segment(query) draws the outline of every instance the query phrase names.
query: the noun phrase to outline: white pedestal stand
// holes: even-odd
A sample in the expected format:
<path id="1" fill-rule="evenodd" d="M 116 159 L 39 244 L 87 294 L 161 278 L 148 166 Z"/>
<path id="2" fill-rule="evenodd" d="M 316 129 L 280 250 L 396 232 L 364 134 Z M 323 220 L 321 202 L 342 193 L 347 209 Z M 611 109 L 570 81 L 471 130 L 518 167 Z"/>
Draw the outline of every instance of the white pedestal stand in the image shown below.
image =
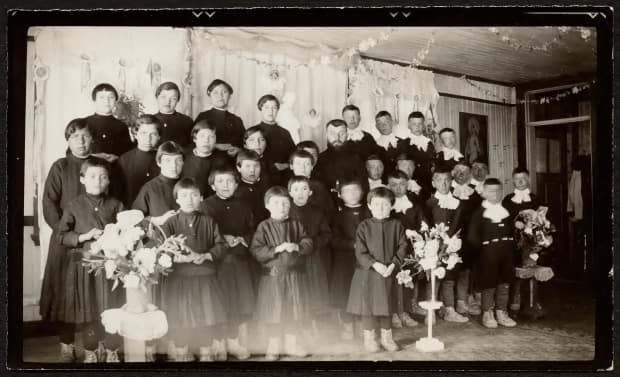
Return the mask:
<path id="1" fill-rule="evenodd" d="M 432 297 L 431 301 L 423 301 L 418 303 L 422 308 L 427 310 L 427 337 L 424 337 L 415 342 L 416 349 L 422 352 L 429 352 L 440 351 L 444 349 L 444 343 L 438 339 L 433 337 L 432 331 L 434 311 L 440 308 L 443 304 L 441 301 L 436 301 L 435 294 L 435 277 L 434 270 L 431 270 L 431 287 Z"/>

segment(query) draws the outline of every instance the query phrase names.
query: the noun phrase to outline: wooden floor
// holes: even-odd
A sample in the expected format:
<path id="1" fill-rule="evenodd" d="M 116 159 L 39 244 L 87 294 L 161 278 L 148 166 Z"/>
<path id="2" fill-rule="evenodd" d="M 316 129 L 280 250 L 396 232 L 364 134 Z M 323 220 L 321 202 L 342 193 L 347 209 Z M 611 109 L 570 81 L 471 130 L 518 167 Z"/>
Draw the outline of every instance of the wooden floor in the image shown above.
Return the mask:
<path id="1" fill-rule="evenodd" d="M 326 323 L 322 326 L 321 338 L 307 347 L 312 351 L 312 355 L 304 359 L 309 361 L 370 360 L 430 360 L 479 361 L 500 360 L 504 361 L 545 360 L 553 361 L 582 360 L 591 360 L 594 355 L 594 303 L 587 291 L 564 284 L 550 283 L 541 288 L 541 298 L 549 313 L 547 317 L 535 321 L 520 319 L 517 328 L 485 329 L 480 323 L 480 316 L 471 317 L 470 322 L 463 324 L 449 323 L 439 319 L 434 329 L 434 335 L 446 344 L 443 352 L 423 353 L 416 350 L 414 342 L 427 333 L 421 318 L 415 317 L 421 322 L 415 327 L 394 330 L 394 337 L 402 349 L 396 352 L 364 353 L 360 341 L 340 341 L 338 328 L 334 322 Z M 25 339 L 23 353 L 25 362 L 44 363 L 58 362 L 58 338 L 54 336 Z M 265 345 L 264 339 L 253 332 L 250 349 L 254 355 L 250 360 L 261 361 Z M 284 356 L 283 361 L 294 361 L 299 359 Z"/>

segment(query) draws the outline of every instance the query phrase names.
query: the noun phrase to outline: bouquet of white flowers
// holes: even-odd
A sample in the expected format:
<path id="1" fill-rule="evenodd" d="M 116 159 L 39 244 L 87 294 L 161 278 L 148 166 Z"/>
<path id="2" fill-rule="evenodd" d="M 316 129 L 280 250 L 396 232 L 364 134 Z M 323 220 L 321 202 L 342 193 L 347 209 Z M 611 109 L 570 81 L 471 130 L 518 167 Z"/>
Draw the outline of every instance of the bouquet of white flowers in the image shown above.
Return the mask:
<path id="1" fill-rule="evenodd" d="M 458 253 L 461 247 L 462 242 L 459 236 L 460 231 L 451 237 L 448 234 L 448 228 L 445 224 L 440 223 L 430 229 L 425 222 L 421 223 L 420 233 L 414 230 L 406 229 L 406 235 L 412 246 L 414 252 L 406 256 L 400 272 L 396 275 L 397 283 L 412 288 L 413 286 L 413 277 L 420 273 L 425 272 L 428 280 L 432 271 L 439 280 L 444 277 L 447 270 L 453 269 L 456 264 L 461 262 L 461 258 Z"/>
<path id="2" fill-rule="evenodd" d="M 520 211 L 515 220 L 515 235 L 517 242 L 517 247 L 522 251 L 522 265 L 525 267 L 535 266 L 541 252 L 553 243 L 553 237 L 551 233 L 556 232 L 555 228 L 546 217 L 548 207 L 541 206 L 536 210 L 529 209 Z"/>
<path id="3" fill-rule="evenodd" d="M 162 239 L 153 241 L 158 245 L 150 247 L 145 247 L 146 233 L 142 223 L 144 216 L 140 210 L 130 210 L 117 213 L 117 222 L 105 226 L 103 234 L 91 244 L 88 256 L 83 259 L 83 264 L 89 268 L 89 272 L 100 273 L 103 269 L 107 279 L 114 280 L 113 291 L 121 280 L 126 288 L 141 288 L 146 290 L 148 283 L 157 284 L 160 273 L 164 275 L 172 271 L 173 257 L 189 254 L 190 250 L 185 245 L 185 236 L 176 236 L 166 237 L 162 229 L 156 226 L 162 235 Z"/>

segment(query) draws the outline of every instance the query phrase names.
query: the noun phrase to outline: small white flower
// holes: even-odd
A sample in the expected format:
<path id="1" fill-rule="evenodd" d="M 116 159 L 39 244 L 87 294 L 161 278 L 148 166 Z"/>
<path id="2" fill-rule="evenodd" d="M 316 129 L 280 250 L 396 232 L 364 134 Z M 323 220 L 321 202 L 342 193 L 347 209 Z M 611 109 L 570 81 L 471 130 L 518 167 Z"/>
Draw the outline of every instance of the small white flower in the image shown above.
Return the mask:
<path id="1" fill-rule="evenodd" d="M 112 279 L 117 266 L 116 265 L 115 261 L 109 259 L 104 262 L 104 267 L 107 279 Z"/>
<path id="2" fill-rule="evenodd" d="M 396 274 L 396 277 L 398 284 L 402 285 L 406 285 L 407 283 L 412 282 L 412 277 L 409 270 L 402 270 Z"/>
<path id="3" fill-rule="evenodd" d="M 462 240 L 455 235 L 453 236 L 444 238 L 444 242 L 447 246 L 447 253 L 451 254 L 456 252 L 461 249 L 462 245 Z"/>
<path id="4" fill-rule="evenodd" d="M 172 265 L 172 260 L 170 256 L 164 253 L 159 257 L 158 264 L 163 267 L 166 268 L 170 268 Z"/>
<path id="5" fill-rule="evenodd" d="M 438 261 L 437 256 L 433 256 L 435 257 L 427 257 L 420 260 L 419 263 L 422 269 L 425 270 L 429 270 L 436 267 Z"/>
<path id="6" fill-rule="evenodd" d="M 435 239 L 429 241 L 427 241 L 424 248 L 425 252 L 426 255 L 430 257 L 436 257 L 439 249 L 439 241 Z"/>
<path id="7" fill-rule="evenodd" d="M 532 253 L 529 255 L 530 259 L 531 259 L 535 261 L 537 261 L 539 259 L 539 255 L 536 253 Z"/>
<path id="8" fill-rule="evenodd" d="M 425 232 L 428 231 L 429 228 L 427 223 L 423 221 L 421 223 L 420 230 L 421 232 Z"/>
<path id="9" fill-rule="evenodd" d="M 454 253 L 452 254 L 450 254 L 448 258 L 446 263 L 446 267 L 448 270 L 452 270 L 455 266 L 457 263 L 461 262 L 461 258 L 458 254 Z"/>
<path id="10" fill-rule="evenodd" d="M 118 255 L 122 257 L 126 257 L 129 251 L 127 250 L 129 249 L 124 246 L 126 245 L 121 245 L 121 246 L 118 251 Z"/>
<path id="11" fill-rule="evenodd" d="M 445 268 L 441 267 L 437 267 L 433 272 L 436 278 L 437 277 L 439 279 L 443 279 L 445 276 L 446 272 Z"/>

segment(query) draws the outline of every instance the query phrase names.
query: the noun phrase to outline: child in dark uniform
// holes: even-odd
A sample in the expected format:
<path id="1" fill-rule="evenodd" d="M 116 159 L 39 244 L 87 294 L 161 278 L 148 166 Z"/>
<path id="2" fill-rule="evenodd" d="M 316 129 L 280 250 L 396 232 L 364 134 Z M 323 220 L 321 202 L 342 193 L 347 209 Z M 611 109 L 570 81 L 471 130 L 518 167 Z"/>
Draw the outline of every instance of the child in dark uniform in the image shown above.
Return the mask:
<path id="1" fill-rule="evenodd" d="M 137 144 L 136 148 L 121 155 L 118 161 L 118 165 L 121 174 L 119 194 L 118 198 L 128 207 L 132 204 L 143 185 L 150 180 L 158 176 L 160 172 L 156 162 L 156 153 L 159 142 L 162 129 L 160 121 L 155 116 L 149 115 L 142 115 L 136 120 L 136 124 L 132 130 L 134 134 Z"/>
<path id="2" fill-rule="evenodd" d="M 518 167 L 513 170 L 512 177 L 514 189 L 512 193 L 508 194 L 502 201 L 502 206 L 508 210 L 513 221 L 521 210 L 530 209 L 537 210 L 542 204 L 538 197 L 529 190 L 530 183 L 529 172 L 526 168 Z M 520 308 L 521 298 L 520 294 L 522 282 L 522 279 L 515 278 L 511 285 L 510 309 L 517 312 Z M 521 265 L 521 251 L 515 248 L 515 265 Z"/>
<path id="3" fill-rule="evenodd" d="M 133 203 L 131 208 L 140 210 L 156 225 L 162 225 L 167 219 L 175 214 L 178 207 L 173 193 L 173 189 L 179 178 L 183 168 L 184 157 L 180 146 L 174 142 L 169 141 L 160 145 L 157 151 L 156 158 L 156 162 L 160 169 L 160 175 L 147 182 L 141 189 Z"/>
<path id="4" fill-rule="evenodd" d="M 186 246 L 191 250 L 189 255 L 175 256 L 174 270 L 163 279 L 162 286 L 163 293 L 161 307 L 165 311 L 170 327 L 170 337 L 175 345 L 174 361 L 194 361 L 193 354 L 199 353 L 199 361 L 227 360 L 226 343 L 223 336 L 222 329 L 227 320 L 222 291 L 217 277 L 216 264 L 227 251 L 228 247 L 213 218 L 202 213 L 199 209 L 202 197 L 196 183 L 190 178 L 183 178 L 174 185 L 174 196 L 181 211 L 171 217 L 161 226 L 166 236 L 182 235 L 186 237 Z"/>
<path id="5" fill-rule="evenodd" d="M 448 234 L 451 238 L 460 228 L 462 219 L 462 205 L 460 201 L 452 195 L 450 191 L 451 183 L 451 172 L 439 170 L 434 172 L 432 184 L 436 190 L 435 194 L 426 202 L 427 212 L 428 217 L 432 226 L 442 223 L 448 227 Z M 458 264 L 452 269 L 447 271 L 445 276 L 440 285 L 441 300 L 443 304 L 441 312 L 445 321 L 462 323 L 468 321 L 468 318 L 455 311 L 455 283 L 457 280 L 460 266 Z M 430 284 L 427 284 L 427 294 L 430 298 Z M 436 321 L 433 315 L 432 320 Z"/>
<path id="6" fill-rule="evenodd" d="M 383 178 L 385 169 L 385 166 L 381 158 L 377 155 L 370 155 L 366 160 L 365 164 L 368 177 L 368 191 L 378 187 L 387 187 L 383 182 Z"/>
<path id="7" fill-rule="evenodd" d="M 347 128 L 347 143 L 352 151 L 360 156 L 361 159 L 366 160 L 370 155 L 380 153 L 376 142 L 372 135 L 364 131 L 359 127 L 361 119 L 360 115 L 360 111 L 358 107 L 350 104 L 342 108 L 342 119 L 346 122 Z"/>
<path id="8" fill-rule="evenodd" d="M 301 222 L 307 233 L 313 239 L 313 250 L 306 258 L 305 264 L 310 292 L 308 299 L 310 315 L 312 320 L 312 332 L 308 331 L 310 338 L 316 338 L 319 334 L 317 319 L 329 311 L 329 295 L 327 275 L 324 260 L 329 258 L 328 246 L 331 240 L 331 231 L 327 219 L 321 209 L 309 204 L 309 199 L 313 193 L 310 188 L 308 177 L 294 176 L 289 180 L 288 190 L 292 200 L 290 211 L 290 218 Z"/>
<path id="9" fill-rule="evenodd" d="M 68 142 L 69 152 L 66 156 L 57 160 L 51 167 L 46 179 L 44 189 L 42 201 L 43 215 L 46 222 L 52 230 L 42 285 L 39 311 L 43 321 L 53 323 L 58 330 L 60 338 L 60 358 L 62 362 L 75 362 L 75 347 L 74 343 L 75 329 L 73 324 L 61 322 L 64 318 L 63 309 L 61 303 L 67 264 L 62 262 L 67 250 L 61 243 L 57 231 L 59 223 L 65 209 L 70 201 L 79 195 L 84 193 L 84 187 L 80 182 L 80 170 L 84 161 L 89 158 L 92 142 L 92 136 L 88 125 L 84 119 L 78 118 L 69 122 L 65 129 L 65 138 Z"/>
<path id="10" fill-rule="evenodd" d="M 375 125 L 380 134 L 376 141 L 379 148 L 379 153 L 381 157 L 388 173 L 393 169 L 396 164 L 396 156 L 402 153 L 406 153 L 408 148 L 408 141 L 396 136 L 393 131 L 393 119 L 390 113 L 386 111 L 381 111 L 376 114 L 375 119 L 376 121 Z"/>
<path id="11" fill-rule="evenodd" d="M 470 184 L 476 191 L 480 195 L 482 194 L 482 190 L 484 181 L 489 174 L 489 170 L 488 165 L 486 161 L 479 158 L 473 161 L 471 170 L 472 174 L 472 178 L 471 179 Z"/>
<path id="12" fill-rule="evenodd" d="M 261 180 L 269 186 L 276 185 L 278 184 L 281 177 L 281 173 L 277 169 L 274 164 L 265 157 L 264 153 L 267 147 L 267 142 L 260 127 L 258 126 L 253 126 L 246 130 L 244 137 L 244 148 L 256 152 L 260 158 L 261 172 Z"/>
<path id="13" fill-rule="evenodd" d="M 423 186 L 420 179 L 418 178 L 417 171 L 416 162 L 409 154 L 401 153 L 396 158 L 396 170 L 399 170 L 405 173 L 408 178 L 407 185 L 407 195 L 410 200 L 424 203 L 430 197 L 430 182 L 428 188 Z"/>
<path id="14" fill-rule="evenodd" d="M 159 85 L 155 93 L 159 112 L 153 115 L 162 123 L 161 142 L 171 141 L 175 142 L 184 148 L 190 147 L 191 143 L 190 133 L 194 122 L 189 116 L 176 111 L 176 106 L 181 98 L 180 90 L 176 84 L 172 82 L 165 82 Z"/>
<path id="15" fill-rule="evenodd" d="M 394 283 L 394 270 L 400 267 L 407 252 L 408 244 L 405 234 L 405 229 L 399 220 L 389 218 L 394 198 L 393 192 L 383 186 L 370 191 L 367 196 L 367 203 L 373 217 L 362 221 L 356 231 L 355 251 L 357 262 L 357 266 L 352 279 L 347 311 L 353 314 L 362 316 L 362 322 L 364 338 L 364 346 L 367 352 L 378 352 L 380 348 L 375 339 L 375 331 L 378 326 L 381 330 L 380 344 L 388 351 L 392 352 L 398 350 L 398 345 L 393 341 L 391 323 L 391 315 L 395 312 L 390 298 Z"/>
<path id="16" fill-rule="evenodd" d="M 352 278 L 355 270 L 356 262 L 355 250 L 354 246 L 357 228 L 360 223 L 371 216 L 369 209 L 361 203 L 363 192 L 362 183 L 356 179 L 342 181 L 339 186 L 339 194 L 344 204 L 339 207 L 332 224 L 333 230 L 332 236 L 333 268 L 331 272 L 330 287 L 331 302 L 332 306 L 338 309 L 343 326 L 341 336 L 342 340 L 352 340 L 354 336 L 353 325 L 356 317 L 346 311 L 351 285 Z"/>
<path id="17" fill-rule="evenodd" d="M 419 202 L 410 200 L 407 195 L 408 176 L 400 170 L 396 170 L 387 175 L 388 188 L 394 193 L 395 199 L 392 209 L 391 216 L 400 221 L 406 229 L 411 229 L 416 231 L 420 230 L 422 222 L 428 223 L 425 215 L 423 206 Z M 408 327 L 416 326 L 417 322 L 408 314 L 408 303 L 413 302 L 417 302 L 418 294 L 418 290 L 407 288 L 401 285 L 396 284 L 393 297 L 395 301 L 395 312 L 392 316 L 392 327 L 396 328 L 400 328 L 404 325 Z M 419 284 L 414 284 L 415 288 Z"/>
<path id="18" fill-rule="evenodd" d="M 426 191 L 430 191 L 431 187 L 433 164 L 436 152 L 433 141 L 424 135 L 422 131 L 425 127 L 425 117 L 420 111 L 414 111 L 408 115 L 408 126 L 410 133 L 408 138 L 409 142 L 407 153 L 412 157 L 416 165 L 415 169 L 419 178 L 419 183 L 422 184 Z"/>
<path id="19" fill-rule="evenodd" d="M 507 311 L 509 296 L 509 284 L 514 278 L 514 255 L 515 243 L 513 237 L 513 220 L 508 211 L 501 205 L 502 185 L 500 181 L 494 178 L 489 178 L 484 181 L 483 192 L 484 200 L 471 217 L 467 238 L 469 242 L 480 250 L 477 262 L 475 278 L 475 285 L 482 293 L 482 309 L 483 313 L 482 324 L 488 328 L 495 328 L 499 325 L 510 327 L 516 326 L 516 322 L 510 318 Z M 495 307 L 495 316 L 492 312 Z"/>
<path id="20" fill-rule="evenodd" d="M 261 113 L 262 121 L 258 124 L 267 142 L 267 147 L 265 153 L 266 159 L 274 164 L 278 172 L 282 172 L 288 168 L 288 163 L 289 157 L 295 148 L 295 144 L 288 130 L 280 126 L 276 123 L 276 119 L 280 104 L 277 98 L 270 93 L 261 97 L 256 105 Z"/>
<path id="21" fill-rule="evenodd" d="M 103 362 L 119 362 L 118 351 L 121 345 L 120 335 L 106 334 L 100 321 L 100 315 L 104 310 L 121 306 L 124 301 L 123 290 L 112 291 L 111 281 L 106 279 L 105 274 L 89 274 L 89 267 L 82 266 L 82 260 L 89 252 L 91 243 L 100 237 L 106 225 L 115 222 L 117 213 L 123 210 L 122 203 L 106 194 L 109 183 L 109 165 L 106 161 L 96 158 L 90 158 L 83 162 L 80 171 L 80 181 L 84 186 L 85 193 L 78 196 L 68 203 L 63 213 L 58 226 L 58 236 L 62 244 L 68 248 L 63 261 L 65 270 L 65 287 L 59 304 L 63 311 L 62 322 L 84 326 L 84 363 Z M 104 340 L 106 355 L 96 355 L 100 340 Z"/>
<path id="22" fill-rule="evenodd" d="M 208 178 L 212 170 L 228 165 L 232 166 L 232 162 L 226 153 L 216 149 L 217 138 L 214 125 L 205 119 L 199 121 L 192 127 L 191 134 L 191 138 L 194 144 L 194 148 L 190 151 L 187 151 L 183 167 L 182 176 L 192 178 L 196 181 L 203 197 L 208 197 L 214 193 L 208 181 Z"/>
<path id="23" fill-rule="evenodd" d="M 93 134 L 93 154 L 97 154 L 109 162 L 114 162 L 124 153 L 133 148 L 133 144 L 130 137 L 129 127 L 124 123 L 116 118 L 112 115 L 115 105 L 118 100 L 118 94 L 115 88 L 111 84 L 103 83 L 94 87 L 91 96 L 95 106 L 95 114 L 85 118 Z"/>
<path id="24" fill-rule="evenodd" d="M 272 361 L 277 360 L 281 351 L 281 339 L 284 334 L 284 352 L 290 355 L 304 357 L 307 353 L 300 341 L 298 334 L 308 313 L 308 285 L 305 270 L 305 256 L 313 252 L 313 242 L 301 222 L 289 218 L 290 200 L 287 190 L 280 186 L 274 186 L 265 193 L 264 203 L 270 214 L 270 218 L 260 223 L 251 242 L 250 251 L 262 266 L 263 271 L 258 288 L 256 318 L 260 324 L 266 325 L 269 336 L 266 359 Z"/>
<path id="25" fill-rule="evenodd" d="M 251 209 L 233 195 L 238 187 L 238 174 L 232 167 L 213 170 L 208 178 L 215 194 L 205 200 L 202 204 L 201 208 L 203 212 L 214 219 L 229 247 L 218 268 L 218 277 L 224 296 L 223 296 L 228 315 L 227 338 L 227 345 L 228 353 L 240 360 L 246 359 L 250 356 L 246 348 L 241 344 L 247 344 L 248 336 L 248 321 L 255 310 L 255 289 L 250 268 L 250 254 L 248 249 L 255 227 Z"/>
<path id="26" fill-rule="evenodd" d="M 465 158 L 463 155 L 456 147 L 456 135 L 454 130 L 450 128 L 442 128 L 439 133 L 439 137 L 443 148 L 437 153 L 435 165 L 437 169 L 448 171 L 452 171 L 457 162 Z"/>
<path id="27" fill-rule="evenodd" d="M 261 171 L 260 158 L 255 151 L 241 150 L 236 157 L 237 162 L 236 166 L 241 178 L 235 196 L 242 200 L 252 211 L 255 223 L 262 221 L 269 217 L 268 211 L 264 208 L 264 197 L 265 193 L 269 187 L 268 184 L 260 179 Z"/>

